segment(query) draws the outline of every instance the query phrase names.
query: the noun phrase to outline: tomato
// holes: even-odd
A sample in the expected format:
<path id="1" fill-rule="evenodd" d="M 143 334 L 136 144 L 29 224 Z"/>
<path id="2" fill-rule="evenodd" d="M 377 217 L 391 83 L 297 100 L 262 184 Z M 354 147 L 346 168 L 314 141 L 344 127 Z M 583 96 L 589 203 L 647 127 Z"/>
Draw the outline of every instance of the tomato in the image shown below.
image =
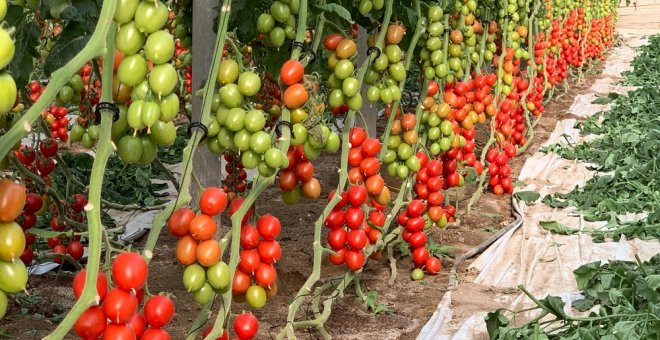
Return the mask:
<path id="1" fill-rule="evenodd" d="M 137 8 L 140 1 L 138 0 L 117 0 L 116 10 L 114 16 L 114 21 L 120 24 L 126 23 L 133 19 Z"/>
<path id="2" fill-rule="evenodd" d="M 283 201 L 288 205 L 293 205 L 299 202 L 299 201 L 301 197 L 301 192 L 300 188 L 296 188 L 290 191 L 282 191 L 281 194 Z"/>
<path id="3" fill-rule="evenodd" d="M 185 268 L 182 278 L 183 284 L 185 289 L 190 292 L 194 292 L 202 288 L 202 287 L 206 282 L 206 273 L 203 267 L 197 264 L 192 264 Z"/>
<path id="4" fill-rule="evenodd" d="M 92 306 L 80 315 L 73 326 L 74 332 L 83 339 L 97 339 L 104 331 L 106 327 L 106 317 L 102 308 L 98 306 Z"/>
<path id="5" fill-rule="evenodd" d="M 346 79 L 352 75 L 355 69 L 354 65 L 350 60 L 346 59 L 341 59 L 343 60 L 339 60 L 335 66 L 333 74 L 339 79 L 341 80 Z"/>
<path id="6" fill-rule="evenodd" d="M 0 260 L 8 261 L 12 261 L 20 256 L 23 252 L 26 242 L 23 230 L 16 222 L 0 222 Z"/>
<path id="7" fill-rule="evenodd" d="M 27 247 L 26 247 L 20 257 L 19 257 L 22 262 L 27 266 L 31 264 L 33 262 L 34 258 L 34 253 L 31 247 L 29 246 Z"/>
<path id="8" fill-rule="evenodd" d="M 362 160 L 360 164 L 360 168 L 364 175 L 367 177 L 373 176 L 377 174 L 380 168 L 380 162 L 377 158 L 373 157 L 369 157 Z"/>
<path id="9" fill-rule="evenodd" d="M 344 214 L 343 212 L 339 210 L 341 208 L 331 211 L 325 219 L 324 223 L 328 228 L 333 229 L 340 228 L 343 224 L 345 219 Z"/>
<path id="10" fill-rule="evenodd" d="M 268 38 L 271 44 L 275 47 L 280 47 L 284 45 L 284 42 L 286 38 L 286 32 L 283 28 L 279 27 L 275 27 L 275 28 L 271 30 L 268 36 Z"/>
<path id="11" fill-rule="evenodd" d="M 40 158 L 36 163 L 36 167 L 40 175 L 43 177 L 47 176 L 54 171 L 55 167 L 55 163 L 53 159 L 51 158 Z"/>
<path id="12" fill-rule="evenodd" d="M 170 217 L 167 222 L 169 233 L 176 237 L 182 237 L 188 235 L 190 228 L 190 223 L 196 215 L 191 209 L 186 207 L 183 207 L 176 210 Z"/>
<path id="13" fill-rule="evenodd" d="M 203 241 L 211 239 L 215 234 L 217 230 L 217 225 L 211 216 L 202 214 L 197 216 L 191 221 L 190 226 L 190 235 L 196 240 Z"/>
<path id="14" fill-rule="evenodd" d="M 252 249 L 248 250 L 245 249 L 240 252 L 240 258 L 238 268 L 242 271 L 248 274 L 253 274 L 257 269 L 261 261 L 259 254 L 256 250 Z"/>
<path id="15" fill-rule="evenodd" d="M 212 285 L 214 289 L 223 290 L 228 286 L 230 282 L 229 267 L 225 262 L 220 261 L 207 269 L 206 274 L 208 283 Z"/>
<path id="16" fill-rule="evenodd" d="M 162 329 L 158 328 L 149 328 L 147 329 L 146 329 L 143 335 L 140 339 L 143 340 L 169 340 L 172 338 L 171 337 L 168 332 Z"/>
<path id="17" fill-rule="evenodd" d="M 58 150 L 58 146 L 57 142 L 53 139 L 52 138 L 48 138 L 44 140 L 39 144 L 39 149 L 41 153 L 44 157 L 52 157 L 56 155 Z"/>
<path id="18" fill-rule="evenodd" d="M 329 233 L 328 231 L 327 240 L 328 244 L 332 249 L 336 250 L 345 247 L 348 238 L 348 234 L 344 228 L 331 229 Z"/>
<path id="19" fill-rule="evenodd" d="M 304 75 L 304 66 L 297 60 L 287 60 L 282 66 L 280 70 L 280 79 L 286 86 L 290 86 L 295 84 L 301 82 Z"/>
<path id="20" fill-rule="evenodd" d="M 276 241 L 261 241 L 257 248 L 257 251 L 261 262 L 268 264 L 275 263 L 280 260 L 281 256 L 281 249 L 280 244 Z"/>
<path id="21" fill-rule="evenodd" d="M 122 323 L 110 323 L 106 328 L 103 334 L 103 340 L 136 340 L 136 335 L 134 331 L 131 327 L 126 324 Z"/>
<path id="22" fill-rule="evenodd" d="M 321 193 L 321 185 L 318 179 L 314 178 L 311 178 L 310 180 L 303 183 L 301 188 L 303 196 L 309 199 L 315 199 L 319 197 Z"/>
<path id="23" fill-rule="evenodd" d="M 174 316 L 175 308 L 174 304 L 169 297 L 162 295 L 152 296 L 144 305 L 144 316 L 149 325 L 154 328 L 159 328 L 168 324 Z"/>
<path id="24" fill-rule="evenodd" d="M 267 298 L 266 291 L 262 286 L 258 285 L 253 285 L 248 288 L 245 295 L 247 303 L 253 308 L 257 309 L 261 309 L 266 303 Z"/>
<path id="25" fill-rule="evenodd" d="M 396 63 L 400 61 L 402 56 L 402 52 L 401 48 L 397 45 L 387 45 L 384 50 L 386 56 L 390 64 L 392 64 Z"/>
<path id="26" fill-rule="evenodd" d="M 131 21 L 121 25 L 119 29 L 115 35 L 115 45 L 118 50 L 128 56 L 136 54 L 143 46 L 145 42 L 145 35 L 136 26 L 134 21 Z"/>
<path id="27" fill-rule="evenodd" d="M 259 76 L 255 73 L 250 71 L 245 72 L 241 73 L 238 79 L 238 84 L 239 90 L 243 95 L 248 96 L 254 96 L 259 90 L 261 86 L 261 81 Z"/>
<path id="28" fill-rule="evenodd" d="M 17 95 L 17 87 L 15 82 L 11 75 L 7 73 L 3 72 L 0 75 L 0 88 L 4 89 L 0 93 L 0 115 L 3 115 L 11 110 L 15 106 Z M 0 28 L 1 33 L 5 31 Z M 0 46 L 7 46 L 3 45 L 0 41 Z"/>
<path id="29" fill-rule="evenodd" d="M 367 236 L 364 230 L 358 230 L 360 229 L 356 230 L 351 230 L 348 234 L 348 244 L 351 249 L 355 250 L 359 250 L 363 249 L 366 245 L 367 241 Z"/>
<path id="30" fill-rule="evenodd" d="M 140 339 L 144 333 L 147 326 L 147 322 L 142 314 L 136 313 L 129 320 L 126 324 L 133 330 L 135 334 L 137 339 Z"/>
<path id="31" fill-rule="evenodd" d="M 439 273 L 442 267 L 441 262 L 438 258 L 434 257 L 428 257 L 430 258 L 426 261 L 425 268 L 426 270 L 429 274 L 434 275 Z"/>
<path id="32" fill-rule="evenodd" d="M 263 13 L 258 17 L 257 22 L 257 31 L 260 33 L 269 33 L 275 26 L 275 21 L 273 17 L 268 13 Z"/>
<path id="33" fill-rule="evenodd" d="M 253 314 L 249 313 L 243 313 L 236 317 L 233 324 L 235 332 L 239 339 L 244 340 L 251 339 L 255 337 L 258 331 L 259 324 L 257 318 Z"/>
<path id="34" fill-rule="evenodd" d="M 82 294 L 84 288 L 86 277 L 86 271 L 87 270 L 83 269 L 75 275 L 72 283 L 74 298 L 79 299 Z M 107 294 L 108 288 L 108 283 L 106 275 L 102 271 L 98 271 L 96 282 L 97 296 L 99 297 L 99 301 L 103 302 Z"/>
<path id="35" fill-rule="evenodd" d="M 117 77 L 122 83 L 132 87 L 134 87 L 141 83 L 145 78 L 148 70 L 147 63 L 144 57 L 139 54 L 135 54 L 126 57 L 122 60 L 118 68 L 117 73 Z"/>
<path id="36" fill-rule="evenodd" d="M 71 241 L 67 247 L 67 253 L 76 261 L 81 259 L 84 253 L 84 248 L 83 244 L 79 241 Z"/>
<path id="37" fill-rule="evenodd" d="M 355 185 L 348 189 L 348 202 L 354 207 L 359 207 L 366 202 L 367 196 L 367 189 L 363 186 L 359 185 Z"/>
<path id="38" fill-rule="evenodd" d="M 252 151 L 258 155 L 264 154 L 271 146 L 271 139 L 270 134 L 263 131 L 258 131 L 253 133 L 250 137 L 249 142 L 249 147 Z"/>
<path id="39" fill-rule="evenodd" d="M 114 259 L 112 267 L 112 274 L 113 280 L 117 287 L 124 290 L 139 289 L 143 287 L 146 281 L 148 273 L 148 267 L 144 258 L 137 253 L 131 252 L 123 252 Z"/>
<path id="40" fill-rule="evenodd" d="M 354 56 L 357 52 L 357 44 L 353 40 L 349 39 L 342 39 L 337 45 L 335 49 L 336 56 L 341 59 L 348 59 Z"/>
<path id="41" fill-rule="evenodd" d="M 351 250 L 347 250 L 345 256 L 345 261 L 347 266 L 350 270 L 355 272 L 360 270 L 364 264 L 365 260 L 365 254 L 361 251 Z"/>
<path id="42" fill-rule="evenodd" d="M 1 28 L 0 29 L 0 45 L 2 48 L 0 51 L 0 69 L 4 69 L 9 64 L 13 57 L 15 53 L 15 45 L 11 37 L 7 31 Z"/>
<path id="43" fill-rule="evenodd" d="M 290 10 L 289 6 L 287 4 L 280 1 L 274 1 L 270 8 L 270 12 L 273 18 L 277 21 L 281 23 L 286 23 L 291 13 Z"/>
<path id="44" fill-rule="evenodd" d="M 386 38 L 386 43 L 389 44 L 399 44 L 403 38 L 403 36 L 405 33 L 405 27 L 401 25 L 397 24 L 390 24 L 388 28 L 387 27 Z"/>
<path id="45" fill-rule="evenodd" d="M 273 215 L 268 214 L 266 215 L 261 215 L 257 221 L 257 229 L 261 237 L 266 241 L 271 241 L 275 239 L 279 234 L 281 230 L 281 225 L 279 220 Z"/>
<path id="46" fill-rule="evenodd" d="M 416 266 L 420 267 L 424 265 L 429 258 L 429 253 L 428 249 L 424 247 L 419 247 L 421 248 L 416 248 L 413 252 L 412 256 L 413 262 Z"/>
<path id="47" fill-rule="evenodd" d="M 223 212 L 227 205 L 227 196 L 225 192 L 219 188 L 215 187 L 210 187 L 205 189 L 200 198 L 200 209 L 202 213 L 207 215 L 214 216 Z"/>
<path id="48" fill-rule="evenodd" d="M 364 212 L 361 207 L 351 207 L 346 210 L 345 215 L 345 222 L 347 226 L 351 229 L 357 229 L 361 227 L 363 223 L 364 219 Z"/>
<path id="49" fill-rule="evenodd" d="M 159 30 L 149 35 L 144 46 L 145 57 L 156 65 L 168 62 L 173 57 L 175 49 L 175 44 L 173 36 L 168 32 L 164 30 Z"/>
<path id="50" fill-rule="evenodd" d="M 217 76 L 217 81 L 224 85 L 236 82 L 239 76 L 239 66 L 237 62 L 233 60 L 229 59 L 224 59 L 220 64 Z"/>
<path id="51" fill-rule="evenodd" d="M 411 272 L 411 277 L 414 281 L 418 281 L 423 279 L 424 277 L 424 273 L 421 269 L 417 268 Z"/>
<path id="52" fill-rule="evenodd" d="M 294 173 L 296 178 L 302 182 L 306 182 L 312 179 L 312 178 L 314 174 L 314 167 L 312 163 L 310 162 L 303 162 L 297 164 L 294 169 Z"/>
<path id="53" fill-rule="evenodd" d="M 288 87 L 284 92 L 282 99 L 286 107 L 290 109 L 294 109 L 298 108 L 302 106 L 308 101 L 309 95 L 305 87 L 301 84 L 297 83 Z"/>
<path id="54" fill-rule="evenodd" d="M 115 288 L 109 291 L 103 304 L 103 309 L 107 318 L 111 320 L 114 323 L 123 323 L 128 321 L 137 311 L 138 302 L 135 296 L 128 292 L 118 288 Z"/>
<path id="55" fill-rule="evenodd" d="M 337 33 L 332 33 L 328 35 L 327 35 L 324 40 L 324 44 L 325 48 L 331 51 L 335 51 L 339 43 L 344 40 L 344 38 L 341 34 Z"/>
<path id="56" fill-rule="evenodd" d="M 151 34 L 162 28 L 168 20 L 168 6 L 157 0 L 155 1 L 141 1 L 137 7 L 134 18 L 137 27 L 143 32 L 147 34 Z"/>
<path id="57" fill-rule="evenodd" d="M 7 293 L 17 293 L 24 290 L 28 277 L 27 269 L 22 261 L 12 261 L 14 262 L 0 260 L 0 290 L 1 290 Z"/>
<path id="58" fill-rule="evenodd" d="M 161 64 L 153 67 L 149 76 L 149 85 L 152 91 L 160 98 L 168 95 L 172 93 L 177 84 L 177 80 L 178 78 L 176 70 L 171 64 Z"/>
<path id="59" fill-rule="evenodd" d="M 220 244 L 215 240 L 212 239 L 200 242 L 197 248 L 196 256 L 197 260 L 202 266 L 209 267 L 219 262 L 221 257 L 221 249 Z"/>

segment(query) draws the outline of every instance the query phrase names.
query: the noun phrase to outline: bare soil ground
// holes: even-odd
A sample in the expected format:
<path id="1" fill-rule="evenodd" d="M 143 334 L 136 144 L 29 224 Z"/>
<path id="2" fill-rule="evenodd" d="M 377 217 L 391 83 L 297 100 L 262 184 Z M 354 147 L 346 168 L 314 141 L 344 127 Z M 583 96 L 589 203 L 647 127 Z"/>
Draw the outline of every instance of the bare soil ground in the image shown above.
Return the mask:
<path id="1" fill-rule="evenodd" d="M 414 339 L 436 308 L 448 288 L 448 269 L 435 276 L 426 276 L 423 281 L 413 282 L 410 278 L 411 260 L 407 258 L 397 258 L 397 280 L 389 286 L 390 268 L 387 260 L 384 256 L 380 261 L 370 261 L 361 279 L 364 291 L 378 291 L 377 303 L 386 305 L 392 312 L 375 315 L 366 310 L 356 297 L 352 288 L 348 289 L 344 298 L 336 301 L 326 327 L 335 339 Z M 337 183 L 338 155 L 325 155 L 315 161 L 316 175 L 323 184 L 322 198 L 315 201 L 302 201 L 294 206 L 286 206 L 281 200 L 278 188 L 271 188 L 259 198 L 256 205 L 258 214 L 271 213 L 281 220 L 284 229 L 279 240 L 282 246 L 283 258 L 277 265 L 279 279 L 277 296 L 269 300 L 265 308 L 255 313 L 260 323 L 259 339 L 273 339 L 285 324 L 289 301 L 297 292 L 311 272 L 312 261 L 313 224 L 325 206 L 327 194 Z M 49 333 L 57 323 L 59 315 L 70 308 L 74 301 L 70 287 L 73 276 L 72 272 L 60 271 L 37 277 L 31 277 L 28 289 L 33 297 L 27 302 L 11 306 L 7 317 L 0 322 L 0 338 L 37 339 Z M 474 188 L 464 190 L 459 197 L 459 224 L 442 230 L 434 229 L 431 237 L 438 243 L 452 246 L 458 256 L 478 245 L 495 232 L 512 221 L 510 196 L 498 196 L 485 192 L 470 215 L 461 215 Z M 181 279 L 183 270 L 174 257 L 175 239 L 164 232 L 155 253 L 155 258 L 150 267 L 149 289 L 152 293 L 167 292 L 174 297 L 177 311 L 174 319 L 167 328 L 173 339 L 184 339 L 200 308 L 182 286 Z M 599 65 L 579 84 L 572 82 L 568 92 L 552 101 L 536 127 L 534 144 L 523 154 L 511 161 L 513 177 L 517 176 L 526 158 L 537 150 L 539 145 L 547 138 L 558 120 L 568 118 L 567 110 L 577 95 L 590 86 L 600 73 Z M 473 293 L 454 297 L 455 316 L 466 315 L 488 306 L 494 308 L 498 306 L 491 298 L 496 293 L 474 284 Z M 322 269 L 322 281 L 341 274 L 344 267 L 337 268 L 326 262 Z M 314 330 L 302 330 L 297 333 L 299 339 L 317 339 L 320 335 Z M 466 261 L 459 270 L 459 279 L 470 281 Z M 301 307 L 299 315 L 313 317 L 307 300 Z M 249 309 L 246 304 L 236 304 L 232 310 L 236 313 Z M 478 137 L 482 147 L 486 137 L 483 132 Z M 443 267 L 451 267 L 451 259 L 444 259 Z M 142 241 L 133 246 L 138 249 Z"/>

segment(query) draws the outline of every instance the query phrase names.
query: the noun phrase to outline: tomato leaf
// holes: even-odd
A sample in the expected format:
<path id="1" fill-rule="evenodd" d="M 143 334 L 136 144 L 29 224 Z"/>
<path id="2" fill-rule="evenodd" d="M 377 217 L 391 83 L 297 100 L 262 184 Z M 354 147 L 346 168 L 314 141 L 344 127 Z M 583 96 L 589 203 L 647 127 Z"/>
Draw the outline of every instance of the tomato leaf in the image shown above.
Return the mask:
<path id="1" fill-rule="evenodd" d="M 324 3 L 320 4 L 314 4 L 314 7 L 316 7 L 327 13 L 334 13 L 349 23 L 353 21 L 351 14 L 346 8 L 339 4 L 335 3 Z"/>
<path id="2" fill-rule="evenodd" d="M 92 33 L 89 29 L 90 28 L 87 24 L 76 21 L 73 21 L 66 25 L 66 26 L 58 37 L 44 63 L 44 71 L 47 76 L 63 66 L 85 47 L 91 37 Z"/>
<path id="3" fill-rule="evenodd" d="M 555 221 L 539 221 L 539 225 L 544 229 L 556 234 L 567 235 L 573 235 L 577 233 L 578 231 L 577 229 L 573 229 Z"/>
<path id="4" fill-rule="evenodd" d="M 34 20 L 26 20 L 27 11 L 26 13 L 23 6 L 10 5 L 5 19 L 8 25 L 14 27 L 15 54 L 9 66 L 9 71 L 13 76 L 18 88 L 24 88 L 30 80 L 30 74 L 33 69 L 34 59 L 38 58 L 40 55 L 37 49 L 40 43 L 40 28 Z"/>
<path id="5" fill-rule="evenodd" d="M 521 200 L 528 204 L 530 204 L 534 203 L 540 198 L 540 194 L 538 192 L 532 191 L 520 191 L 513 194 L 514 198 Z"/>

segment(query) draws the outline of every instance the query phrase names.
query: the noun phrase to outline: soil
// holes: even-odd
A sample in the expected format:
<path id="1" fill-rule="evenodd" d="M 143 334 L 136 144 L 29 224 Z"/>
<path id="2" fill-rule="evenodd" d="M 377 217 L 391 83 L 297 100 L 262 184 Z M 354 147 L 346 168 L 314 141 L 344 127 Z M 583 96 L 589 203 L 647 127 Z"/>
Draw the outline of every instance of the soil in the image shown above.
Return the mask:
<path id="1" fill-rule="evenodd" d="M 376 303 L 386 305 L 389 312 L 374 315 L 366 309 L 356 297 L 353 286 L 348 288 L 344 297 L 335 301 L 326 328 L 335 339 L 415 339 L 420 330 L 433 313 L 448 288 L 448 268 L 435 276 L 426 276 L 422 282 L 410 280 L 411 259 L 397 257 L 397 277 L 393 284 L 389 286 L 390 268 L 387 257 L 377 261 L 371 260 L 361 276 L 362 290 L 378 292 Z M 283 229 L 279 239 L 284 255 L 278 265 L 278 294 L 268 302 L 264 310 L 254 311 L 260 322 L 259 339 L 274 338 L 285 324 L 288 310 L 288 302 L 297 292 L 311 272 L 314 222 L 325 206 L 327 193 L 337 185 L 338 155 L 324 155 L 315 161 L 316 176 L 323 184 L 322 199 L 302 201 L 293 207 L 283 204 L 278 188 L 272 187 L 259 197 L 256 205 L 258 214 L 272 213 L 282 221 Z M 37 339 L 49 333 L 58 322 L 61 314 L 72 306 L 74 300 L 70 287 L 73 276 L 72 272 L 61 271 L 31 277 L 28 289 L 32 297 L 22 302 L 21 307 L 11 306 L 7 316 L 0 323 L 0 338 Z M 452 246 L 457 256 L 478 245 L 499 229 L 512 222 L 510 196 L 497 196 L 486 191 L 469 214 L 465 215 L 465 208 L 474 188 L 464 190 L 459 196 L 457 223 L 442 230 L 434 228 L 431 235 L 437 243 Z M 177 312 L 172 322 L 166 328 L 174 339 L 183 339 L 201 308 L 183 288 L 181 282 L 183 269 L 174 258 L 175 239 L 163 232 L 150 267 L 149 288 L 151 292 L 166 292 L 174 298 Z M 599 65 L 580 84 L 570 83 L 570 91 L 551 101 L 535 129 L 535 142 L 530 148 L 510 162 L 513 178 L 517 177 L 527 157 L 534 153 L 551 132 L 559 119 L 571 118 L 568 109 L 576 96 L 592 85 L 600 72 Z M 470 294 L 453 295 L 454 316 L 469 315 L 476 311 L 500 307 L 492 298 L 497 293 L 469 283 Z M 322 269 L 322 282 L 342 274 L 344 267 L 334 267 L 325 260 Z M 298 330 L 298 339 L 316 339 L 321 337 L 316 330 Z M 459 279 L 468 282 L 473 273 L 466 272 L 470 261 L 465 261 L 458 270 Z M 299 310 L 299 317 L 314 318 L 307 298 Z M 234 304 L 233 313 L 249 310 L 246 304 Z M 451 267 L 452 260 L 446 257 L 442 262 L 445 268 Z M 482 148 L 487 136 L 479 134 L 477 138 Z M 132 247 L 139 249 L 145 240 L 141 240 Z"/>

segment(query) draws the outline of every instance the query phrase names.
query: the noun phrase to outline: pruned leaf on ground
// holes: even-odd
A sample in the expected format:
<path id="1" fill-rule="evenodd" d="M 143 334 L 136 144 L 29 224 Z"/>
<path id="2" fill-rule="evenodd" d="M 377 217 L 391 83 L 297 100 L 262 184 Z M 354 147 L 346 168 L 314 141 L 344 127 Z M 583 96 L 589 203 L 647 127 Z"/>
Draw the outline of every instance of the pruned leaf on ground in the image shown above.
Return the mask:
<path id="1" fill-rule="evenodd" d="M 539 225 L 544 229 L 556 234 L 567 235 L 572 235 L 577 234 L 579 230 L 571 228 L 563 224 L 559 223 L 555 221 L 539 221 Z"/>
<path id="2" fill-rule="evenodd" d="M 528 204 L 530 204 L 534 203 L 540 198 L 540 194 L 538 192 L 532 191 L 520 191 L 513 194 L 514 198 L 521 200 Z"/>

